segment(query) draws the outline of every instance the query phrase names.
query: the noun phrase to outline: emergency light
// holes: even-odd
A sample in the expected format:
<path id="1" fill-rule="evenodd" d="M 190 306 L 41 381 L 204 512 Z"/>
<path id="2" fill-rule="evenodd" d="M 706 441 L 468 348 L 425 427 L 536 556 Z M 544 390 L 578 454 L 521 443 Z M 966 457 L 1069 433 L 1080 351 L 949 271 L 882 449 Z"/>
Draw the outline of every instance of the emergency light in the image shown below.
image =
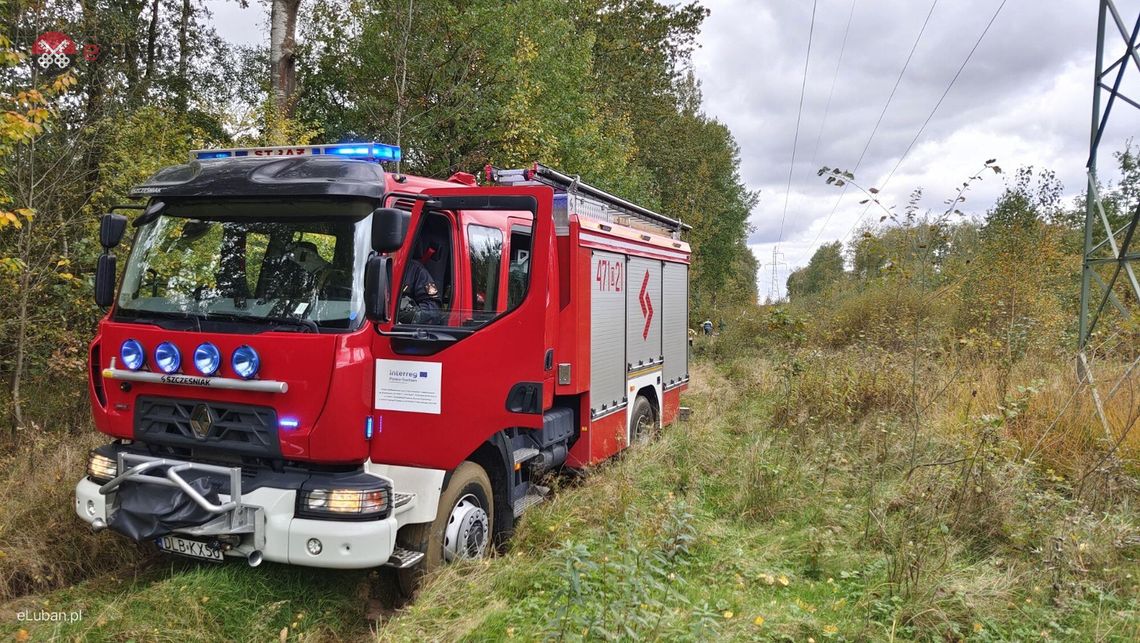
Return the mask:
<path id="1" fill-rule="evenodd" d="M 177 347 L 170 342 L 162 342 L 155 348 L 154 355 L 155 363 L 164 373 L 171 374 L 179 370 L 181 363 L 181 356 Z"/>
<path id="2" fill-rule="evenodd" d="M 140 342 L 134 339 L 128 339 L 122 343 L 120 351 L 120 356 L 125 366 L 130 370 L 135 371 L 142 367 L 146 360 L 146 354 Z"/>
<path id="3" fill-rule="evenodd" d="M 242 157 L 272 158 L 302 156 L 332 156 L 351 159 L 381 162 L 393 162 L 400 161 L 402 157 L 401 148 L 397 146 L 373 142 L 368 143 L 348 143 L 328 145 L 307 145 L 264 147 L 234 148 L 192 151 L 190 157 L 191 161 L 198 161 Z"/>
<path id="4" fill-rule="evenodd" d="M 218 348 L 209 342 L 198 345 L 194 353 L 194 363 L 199 372 L 206 376 L 213 376 L 219 369 L 221 362 L 221 354 Z"/>

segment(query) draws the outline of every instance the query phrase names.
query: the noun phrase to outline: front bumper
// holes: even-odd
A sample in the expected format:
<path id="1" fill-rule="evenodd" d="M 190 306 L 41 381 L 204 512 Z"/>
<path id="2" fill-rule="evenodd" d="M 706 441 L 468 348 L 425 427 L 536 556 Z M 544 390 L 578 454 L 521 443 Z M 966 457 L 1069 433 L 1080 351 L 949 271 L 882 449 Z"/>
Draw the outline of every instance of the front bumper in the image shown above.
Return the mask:
<path id="1" fill-rule="evenodd" d="M 224 552 L 227 556 L 248 558 L 256 552 L 265 560 L 295 565 L 347 569 L 375 567 L 389 563 L 396 550 L 395 542 L 398 525 L 394 512 L 385 519 L 362 521 L 324 520 L 294 517 L 297 490 L 266 485 L 242 493 L 240 470 L 234 469 L 238 474 L 227 490 L 234 489 L 236 493 L 219 495 L 220 504 L 212 505 L 216 517 L 204 524 L 172 531 L 172 533 L 192 538 L 235 540 L 239 543 Z M 105 526 L 116 509 L 116 491 L 101 492 L 102 485 L 84 477 L 76 486 L 75 509 L 78 516 L 94 527 Z M 161 469 L 180 468 L 208 469 L 212 467 L 167 459 L 151 468 Z M 305 544 L 312 538 L 320 539 L 322 546 L 319 554 L 311 554 Z M 166 484 L 160 476 L 144 475 L 132 478 L 147 483 Z"/>

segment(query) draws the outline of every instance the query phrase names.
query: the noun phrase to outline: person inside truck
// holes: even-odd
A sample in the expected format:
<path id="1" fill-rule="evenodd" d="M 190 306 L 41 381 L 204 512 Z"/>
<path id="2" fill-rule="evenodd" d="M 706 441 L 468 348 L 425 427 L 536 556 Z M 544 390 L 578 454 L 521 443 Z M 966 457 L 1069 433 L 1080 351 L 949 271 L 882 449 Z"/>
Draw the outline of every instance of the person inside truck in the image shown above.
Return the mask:
<path id="1" fill-rule="evenodd" d="M 405 270 L 401 292 L 400 315 L 399 321 L 403 323 L 431 324 L 440 323 L 442 314 L 442 301 L 439 288 L 434 279 L 421 262 L 415 258 L 408 262 Z"/>
<path id="2" fill-rule="evenodd" d="M 427 215 L 416 236 L 411 256 L 405 268 L 400 294 L 398 321 L 402 323 L 423 324 L 447 324 L 450 296 L 451 252 L 451 241 L 452 225 L 450 217 L 440 212 Z"/>

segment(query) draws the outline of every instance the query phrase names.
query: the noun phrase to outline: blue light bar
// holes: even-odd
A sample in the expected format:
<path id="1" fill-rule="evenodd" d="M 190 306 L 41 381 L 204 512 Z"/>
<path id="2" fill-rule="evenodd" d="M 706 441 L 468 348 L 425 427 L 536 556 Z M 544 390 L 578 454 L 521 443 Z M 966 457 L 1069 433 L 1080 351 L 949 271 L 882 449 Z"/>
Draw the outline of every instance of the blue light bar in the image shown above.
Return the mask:
<path id="1" fill-rule="evenodd" d="M 401 149 L 397 146 L 378 143 L 356 143 L 326 146 L 319 146 L 323 153 L 367 160 L 392 161 L 399 161 L 401 157 Z"/>
<path id="2" fill-rule="evenodd" d="M 284 157 L 327 155 L 333 155 L 343 158 L 382 162 L 396 162 L 402 159 L 401 147 L 397 146 L 373 142 L 371 143 L 347 143 L 331 145 L 307 145 L 268 147 L 234 148 L 215 150 L 195 150 L 191 152 L 191 161 L 202 160 L 210 160 L 239 157 L 277 158 Z"/>
<path id="3" fill-rule="evenodd" d="M 279 427 L 288 430 L 296 429 L 299 425 L 299 420 L 295 418 L 291 417 L 283 417 L 279 419 Z"/>

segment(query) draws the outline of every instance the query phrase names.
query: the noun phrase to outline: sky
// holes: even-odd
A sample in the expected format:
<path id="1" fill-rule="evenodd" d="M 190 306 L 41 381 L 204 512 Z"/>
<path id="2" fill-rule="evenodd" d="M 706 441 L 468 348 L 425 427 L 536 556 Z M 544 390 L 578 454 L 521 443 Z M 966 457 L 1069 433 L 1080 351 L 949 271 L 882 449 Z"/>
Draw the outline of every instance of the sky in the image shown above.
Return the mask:
<path id="1" fill-rule="evenodd" d="M 940 106 L 930 114 L 1003 0 L 816 0 L 813 29 L 811 0 L 700 0 L 710 10 L 691 62 L 702 87 L 705 112 L 729 126 L 740 147 L 742 180 L 761 197 L 751 216 L 750 246 L 762 265 L 758 278 L 761 299 L 770 291 L 773 249 L 779 247 L 776 274 L 781 292 L 789 270 L 805 265 L 820 244 L 849 239 L 858 224 L 877 221 L 883 212 L 858 203 L 867 196 L 852 187 L 845 194 L 816 175 L 821 165 L 854 171 L 858 185 L 880 188 L 880 202 L 902 209 L 914 188 L 923 188 L 922 208 L 934 211 L 991 157 L 1006 171 L 973 184 L 961 209 L 976 217 L 985 213 L 1018 167 L 1031 166 L 1055 170 L 1069 196 L 1083 191 L 1089 137 L 1098 3 L 1094 0 L 1008 0 Z M 216 29 L 224 39 L 249 45 L 267 38 L 267 8 L 258 2 L 244 10 L 234 1 L 208 0 Z M 1111 179 L 1112 153 L 1140 128 L 1140 112 L 1122 103 L 1113 113 L 1101 147 L 1101 177 Z M 1113 60 L 1123 54 L 1125 46 L 1110 18 L 1105 59 Z M 1116 0 L 1128 29 L 1140 11 L 1140 0 Z M 1135 66 L 1125 75 L 1124 92 L 1140 101 L 1140 75 Z M 912 46 L 913 56 L 899 77 Z M 811 48 L 804 80 L 810 30 Z"/>

